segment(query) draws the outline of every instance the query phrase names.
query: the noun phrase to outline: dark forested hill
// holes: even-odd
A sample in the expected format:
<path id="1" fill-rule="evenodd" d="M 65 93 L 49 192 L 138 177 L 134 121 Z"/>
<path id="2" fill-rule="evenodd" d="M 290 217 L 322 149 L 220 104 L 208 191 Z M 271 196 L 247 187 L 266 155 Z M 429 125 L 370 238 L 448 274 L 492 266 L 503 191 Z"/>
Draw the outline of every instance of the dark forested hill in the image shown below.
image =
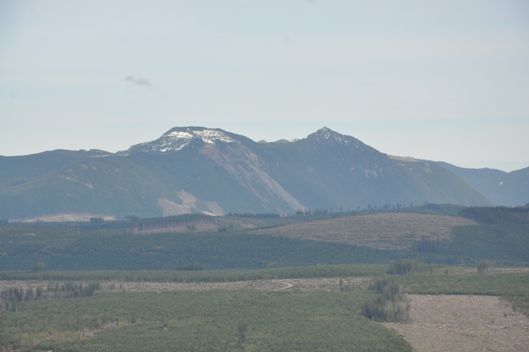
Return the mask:
<path id="1" fill-rule="evenodd" d="M 151 217 L 195 213 L 220 215 L 230 213 L 287 213 L 315 209 L 346 209 L 396 207 L 428 203 L 447 203 L 463 205 L 494 205 L 498 203 L 459 174 L 438 163 L 425 161 L 408 161 L 392 158 L 350 136 L 342 135 L 327 128 L 323 128 L 301 140 L 257 143 L 245 137 L 221 130 L 198 127 L 173 128 L 155 141 L 138 144 L 125 151 L 114 154 L 100 151 L 56 151 L 20 157 L 0 157 L 0 219 L 37 219 L 86 220 L 92 217 L 122 218 L 128 215 Z M 524 174 L 520 174 L 520 181 L 512 187 L 523 187 Z"/>
<path id="2" fill-rule="evenodd" d="M 0 259 L 0 270 L 30 270 L 36 263 L 43 263 L 48 270 L 153 270 L 244 269 L 317 265 L 321 264 L 386 263 L 398 259 L 409 259 L 435 263 L 474 265 L 484 257 L 500 265 L 528 266 L 529 260 L 529 214 L 527 208 L 487 207 L 461 208 L 460 214 L 468 218 L 442 215 L 410 213 L 376 212 L 337 217 L 330 213 L 317 221 L 312 215 L 296 215 L 278 218 L 244 217 L 214 217 L 197 214 L 119 222 L 73 223 L 0 224 L 0 241 L 2 248 Z"/>

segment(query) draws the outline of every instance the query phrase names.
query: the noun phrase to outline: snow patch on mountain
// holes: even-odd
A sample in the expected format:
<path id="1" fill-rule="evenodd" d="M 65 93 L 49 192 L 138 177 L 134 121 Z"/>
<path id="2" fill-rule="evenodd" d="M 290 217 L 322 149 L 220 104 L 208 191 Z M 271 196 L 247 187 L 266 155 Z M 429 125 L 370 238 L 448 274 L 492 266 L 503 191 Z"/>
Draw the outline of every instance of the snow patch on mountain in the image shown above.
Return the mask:
<path id="1" fill-rule="evenodd" d="M 176 152 L 187 146 L 192 141 L 198 139 L 207 144 L 215 144 L 216 142 L 231 143 L 236 141 L 222 130 L 216 129 L 211 129 L 196 127 L 188 127 L 184 128 L 173 129 L 167 132 L 155 141 L 138 144 L 131 147 L 127 152 L 159 152 L 163 153 L 170 152 Z"/>
<path id="2" fill-rule="evenodd" d="M 167 136 L 176 140 L 191 140 L 195 138 L 200 138 L 206 143 L 213 144 L 217 141 L 228 143 L 234 142 L 234 139 L 230 137 L 222 131 L 218 130 L 204 129 L 206 130 L 177 131 L 169 132 L 165 134 Z"/>

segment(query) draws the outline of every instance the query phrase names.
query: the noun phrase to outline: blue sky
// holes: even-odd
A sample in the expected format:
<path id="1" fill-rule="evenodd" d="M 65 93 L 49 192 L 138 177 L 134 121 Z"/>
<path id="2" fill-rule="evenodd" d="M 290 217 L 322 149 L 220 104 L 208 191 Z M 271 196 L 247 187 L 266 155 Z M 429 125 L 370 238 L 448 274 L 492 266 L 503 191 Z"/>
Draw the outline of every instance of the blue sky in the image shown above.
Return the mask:
<path id="1" fill-rule="evenodd" d="M 195 125 L 222 129 L 247 136 L 255 141 L 302 138 L 324 126 L 341 133 L 353 136 L 385 153 L 447 162 L 464 167 L 489 167 L 510 171 L 529 166 L 529 2 L 505 0 L 433 1 L 327 1 L 323 0 L 213 1 L 32 1 L 0 0 L 0 155 L 24 155 L 52 149 L 101 149 L 111 151 L 126 150 L 130 145 L 155 139 L 172 127 Z"/>

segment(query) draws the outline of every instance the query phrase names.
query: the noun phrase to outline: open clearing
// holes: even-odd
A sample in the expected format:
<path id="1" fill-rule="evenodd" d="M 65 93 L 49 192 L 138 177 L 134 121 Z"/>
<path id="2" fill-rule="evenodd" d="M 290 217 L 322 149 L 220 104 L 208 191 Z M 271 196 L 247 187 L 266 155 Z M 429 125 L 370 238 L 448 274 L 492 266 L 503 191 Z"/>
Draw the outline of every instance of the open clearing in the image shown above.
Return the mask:
<path id="1" fill-rule="evenodd" d="M 177 291 L 229 290 L 252 289 L 266 291 L 279 291 L 283 290 L 300 292 L 317 291 L 331 292 L 340 290 L 340 284 L 350 290 L 355 289 L 367 289 L 370 279 L 366 278 L 351 277 L 351 278 L 286 279 L 257 280 L 251 281 L 224 282 L 202 283 L 172 283 L 113 281 L 107 281 L 99 283 L 103 291 L 118 292 L 154 292 Z M 12 288 L 21 288 L 25 289 L 29 287 L 34 289 L 39 286 L 47 287 L 50 281 L 0 281 L 0 291 Z M 78 284 L 82 282 L 75 282 Z"/>
<path id="2" fill-rule="evenodd" d="M 305 223 L 297 223 L 266 229 L 255 230 L 250 233 L 276 235 L 300 239 L 349 244 L 380 249 L 400 249 L 411 248 L 419 239 L 426 239 L 443 241 L 450 240 L 452 229 L 457 226 L 477 225 L 474 221 L 464 218 L 449 216 L 396 213 L 386 213 L 382 214 L 375 214 L 352 216 L 341 218 L 323 220 Z"/>
<path id="3" fill-rule="evenodd" d="M 408 295 L 411 307 L 410 316 L 411 320 L 407 323 L 385 323 L 385 325 L 404 337 L 412 346 L 415 351 L 420 352 L 427 351 L 431 352 L 452 351 L 529 351 L 529 321 L 528 317 L 514 310 L 510 304 L 496 297 L 467 295 L 443 295 L 439 296 L 427 295 Z"/>

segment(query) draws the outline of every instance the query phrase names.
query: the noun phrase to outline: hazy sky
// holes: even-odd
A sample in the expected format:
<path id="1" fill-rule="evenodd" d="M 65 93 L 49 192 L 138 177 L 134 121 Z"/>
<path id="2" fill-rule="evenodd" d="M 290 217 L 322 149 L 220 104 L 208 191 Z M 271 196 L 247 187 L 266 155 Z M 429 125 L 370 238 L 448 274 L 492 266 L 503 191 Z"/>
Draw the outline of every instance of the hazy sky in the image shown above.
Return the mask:
<path id="1" fill-rule="evenodd" d="M 529 166 L 529 0 L 351 1 L 312 0 L 162 1 L 0 0 L 0 155 L 24 155 L 52 149 L 101 149 L 114 152 L 138 143 L 156 139 L 172 127 L 194 125 L 222 129 L 247 136 L 255 141 L 302 138 L 324 126 L 356 138 L 385 153 L 447 162 L 464 167 L 490 167 L 509 171 Z"/>

